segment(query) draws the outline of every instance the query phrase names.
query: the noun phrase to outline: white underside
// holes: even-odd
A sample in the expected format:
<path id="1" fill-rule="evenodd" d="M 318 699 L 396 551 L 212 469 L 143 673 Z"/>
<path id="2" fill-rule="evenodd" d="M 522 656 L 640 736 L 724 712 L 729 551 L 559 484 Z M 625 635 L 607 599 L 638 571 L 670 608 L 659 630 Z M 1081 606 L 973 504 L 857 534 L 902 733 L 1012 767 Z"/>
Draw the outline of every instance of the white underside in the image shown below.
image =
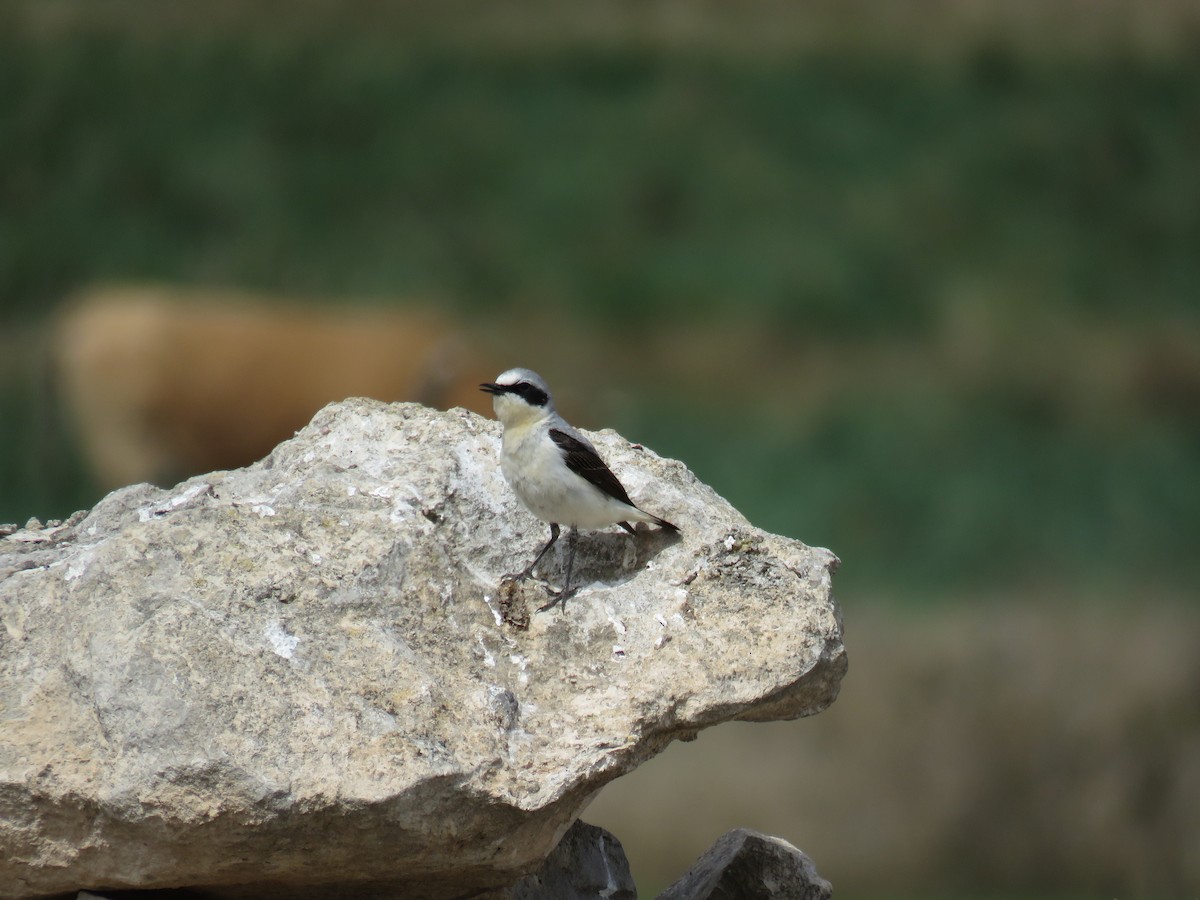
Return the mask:
<path id="1" fill-rule="evenodd" d="M 653 518 L 634 507 L 614 499 L 568 468 L 558 446 L 550 439 L 546 423 L 539 423 L 527 428 L 507 428 L 504 435 L 501 457 L 501 470 L 519 498 L 534 515 L 545 522 L 582 528 L 603 528 L 622 521 L 654 522 Z"/>

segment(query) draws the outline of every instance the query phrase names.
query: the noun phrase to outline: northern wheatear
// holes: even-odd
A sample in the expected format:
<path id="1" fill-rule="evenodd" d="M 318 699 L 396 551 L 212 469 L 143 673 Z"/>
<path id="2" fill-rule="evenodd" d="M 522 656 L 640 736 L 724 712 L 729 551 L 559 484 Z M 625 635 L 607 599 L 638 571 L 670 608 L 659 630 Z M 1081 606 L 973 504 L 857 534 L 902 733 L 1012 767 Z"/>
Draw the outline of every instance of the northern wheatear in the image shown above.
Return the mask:
<path id="1" fill-rule="evenodd" d="M 480 389 L 493 395 L 493 407 L 503 427 L 500 461 L 502 473 L 524 505 L 538 518 L 550 524 L 551 538 L 523 571 L 505 578 L 526 579 L 560 536 L 560 525 L 568 526 L 569 551 L 562 592 L 540 609 L 547 609 L 568 597 L 579 528 L 597 529 L 616 524 L 633 534 L 632 522 L 647 522 L 673 532 L 680 530 L 668 521 L 639 509 L 588 439 L 567 423 L 556 411 L 545 381 L 533 371 L 517 367 L 501 374 L 494 383 L 480 384 Z"/>

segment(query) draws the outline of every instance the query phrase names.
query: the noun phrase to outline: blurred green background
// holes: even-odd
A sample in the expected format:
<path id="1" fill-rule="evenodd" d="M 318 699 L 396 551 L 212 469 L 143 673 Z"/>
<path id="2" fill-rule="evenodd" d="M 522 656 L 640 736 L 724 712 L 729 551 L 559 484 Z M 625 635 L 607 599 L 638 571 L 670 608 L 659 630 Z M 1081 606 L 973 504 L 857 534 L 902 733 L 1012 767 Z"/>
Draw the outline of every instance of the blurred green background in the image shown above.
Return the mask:
<path id="1" fill-rule="evenodd" d="M 600 9 L 546 5 L 324 3 L 179 5 L 57 0 L 0 6 L 0 522 L 64 516 L 99 499 L 47 374 L 51 320 L 71 295 L 100 283 L 149 281 L 202 288 L 241 288 L 357 307 L 427 302 L 458 317 L 504 366 L 529 365 L 563 388 L 559 407 L 583 427 L 609 426 L 689 465 L 759 526 L 837 551 L 854 684 L 856 618 L 884 608 L 905 622 L 1021 600 L 1111 616 L 1159 600 L 1194 608 L 1200 557 L 1200 17 L 1192 3 L 893 3 L 617 4 Z M 827 872 L 843 897 L 972 889 L 978 895 L 1071 895 L 1073 875 L 974 865 L 969 856 L 939 873 Z M 1148 894 L 1198 888 L 1171 857 L 1151 877 L 1134 861 L 1077 887 Z M 1167 726 L 1194 735 L 1200 710 L 1187 705 Z M 793 741 L 823 718 L 790 727 Z"/>

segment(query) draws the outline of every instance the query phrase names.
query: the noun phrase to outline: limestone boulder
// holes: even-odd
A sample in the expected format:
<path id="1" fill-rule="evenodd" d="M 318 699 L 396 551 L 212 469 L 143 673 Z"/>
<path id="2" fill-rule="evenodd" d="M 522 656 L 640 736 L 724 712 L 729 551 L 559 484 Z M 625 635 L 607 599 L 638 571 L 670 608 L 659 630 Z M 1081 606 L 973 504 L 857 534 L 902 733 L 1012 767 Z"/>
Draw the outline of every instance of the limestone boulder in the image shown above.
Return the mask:
<path id="1" fill-rule="evenodd" d="M 760 531 L 684 467 L 607 431 L 590 435 L 635 499 L 682 527 L 678 539 L 653 531 L 587 533 L 580 538 L 575 579 L 583 588 L 560 610 L 534 611 L 547 598 L 536 581 L 501 591 L 501 577 L 526 565 L 548 531 L 520 506 L 499 473 L 499 425 L 470 412 L 352 400 L 326 407 L 306 428 L 252 467 L 194 478 L 169 489 L 133 485 L 59 525 L 16 529 L 0 547 L 0 898 L 26 898 L 89 889 L 194 887 L 214 896 L 333 897 L 351 887 L 358 896 L 454 897 L 506 887 L 537 868 L 600 788 L 679 739 L 722 721 L 796 718 L 816 713 L 833 701 L 846 666 L 839 613 L 831 594 L 832 553 Z M 554 551 L 546 568 L 553 581 L 564 558 Z"/>

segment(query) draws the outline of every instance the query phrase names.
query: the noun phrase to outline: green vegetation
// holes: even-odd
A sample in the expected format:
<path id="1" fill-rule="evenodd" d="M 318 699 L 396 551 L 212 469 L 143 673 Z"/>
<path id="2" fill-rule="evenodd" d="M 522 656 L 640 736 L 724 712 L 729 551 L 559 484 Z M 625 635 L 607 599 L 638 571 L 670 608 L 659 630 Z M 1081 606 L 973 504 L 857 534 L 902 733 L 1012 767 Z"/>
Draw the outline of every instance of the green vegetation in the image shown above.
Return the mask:
<path id="1" fill-rule="evenodd" d="M 1116 435 L 1087 426 L 1061 426 L 1051 421 L 1031 422 L 1019 413 L 976 405 L 968 398 L 950 408 L 929 410 L 919 395 L 900 408 L 871 398 L 801 421 L 770 422 L 742 415 L 713 435 L 711 416 L 647 413 L 629 431 L 664 454 L 685 457 L 693 469 L 762 527 L 833 548 L 844 560 L 838 583 L 848 597 L 961 597 L 965 593 L 1005 596 L 1052 584 L 1075 596 L 1124 597 L 1135 582 L 1186 592 L 1200 572 L 1194 549 L 1199 535 L 1194 520 L 1200 505 L 1200 424 L 1154 423 Z M 732 434 L 740 425 L 746 438 Z"/>
<path id="2" fill-rule="evenodd" d="M 3 119 L 0 294 L 11 307 L 30 310 L 96 278 L 143 276 L 333 294 L 435 293 L 478 306 L 535 295 L 615 324 L 631 314 L 658 318 L 728 312 L 853 335 L 926 329 L 960 289 L 982 285 L 1006 302 L 1131 318 L 1193 309 L 1200 233 L 1200 173 L 1192 162 L 1200 118 L 1200 62 L 1020 66 L 988 55 L 961 69 L 810 56 L 755 64 L 636 51 L 510 57 L 322 44 L 315 38 L 281 46 L 223 37 L 194 43 L 155 45 L 82 35 L 47 44 L 0 36 Z"/>
<path id="3" fill-rule="evenodd" d="M 360 30 L 250 28 L 124 30 L 105 27 L 0 27 L 0 327 L 39 322 L 72 290 L 102 280 L 154 279 L 318 296 L 432 296 L 500 324 L 503 309 L 562 309 L 607 341 L 669 339 L 683 319 L 714 332 L 747 322 L 770 337 L 781 363 L 711 356 L 704 394 L 721 413 L 686 395 L 680 374 L 632 368 L 640 395 L 613 424 L 692 466 L 761 525 L 833 547 L 845 560 L 843 591 L 931 592 L 1052 580 L 1090 586 L 1125 585 L 1151 571 L 1166 587 L 1194 585 L 1200 536 L 1200 376 L 1194 352 L 1172 368 L 1062 392 L 1073 373 L 1105 371 L 1104 345 L 1049 339 L 1026 323 L 1109 334 L 1151 366 L 1156 342 L 1200 333 L 1200 58 L 1184 53 L 1023 54 L 1011 44 L 982 42 L 950 59 L 801 47 L 764 54 L 715 52 L 711 42 L 593 41 L 394 41 Z M 62 514 L 93 502 L 71 460 L 45 465 L 33 391 L 10 354 L 1 369 L 0 521 Z M 916 382 L 883 364 L 833 375 L 826 400 L 788 407 L 796 357 L 819 344 L 867 361 L 873 348 L 899 346 L 911 359 L 941 353 L 950 326 L 968 306 L 1007 336 L 971 380 L 932 365 Z"/>

